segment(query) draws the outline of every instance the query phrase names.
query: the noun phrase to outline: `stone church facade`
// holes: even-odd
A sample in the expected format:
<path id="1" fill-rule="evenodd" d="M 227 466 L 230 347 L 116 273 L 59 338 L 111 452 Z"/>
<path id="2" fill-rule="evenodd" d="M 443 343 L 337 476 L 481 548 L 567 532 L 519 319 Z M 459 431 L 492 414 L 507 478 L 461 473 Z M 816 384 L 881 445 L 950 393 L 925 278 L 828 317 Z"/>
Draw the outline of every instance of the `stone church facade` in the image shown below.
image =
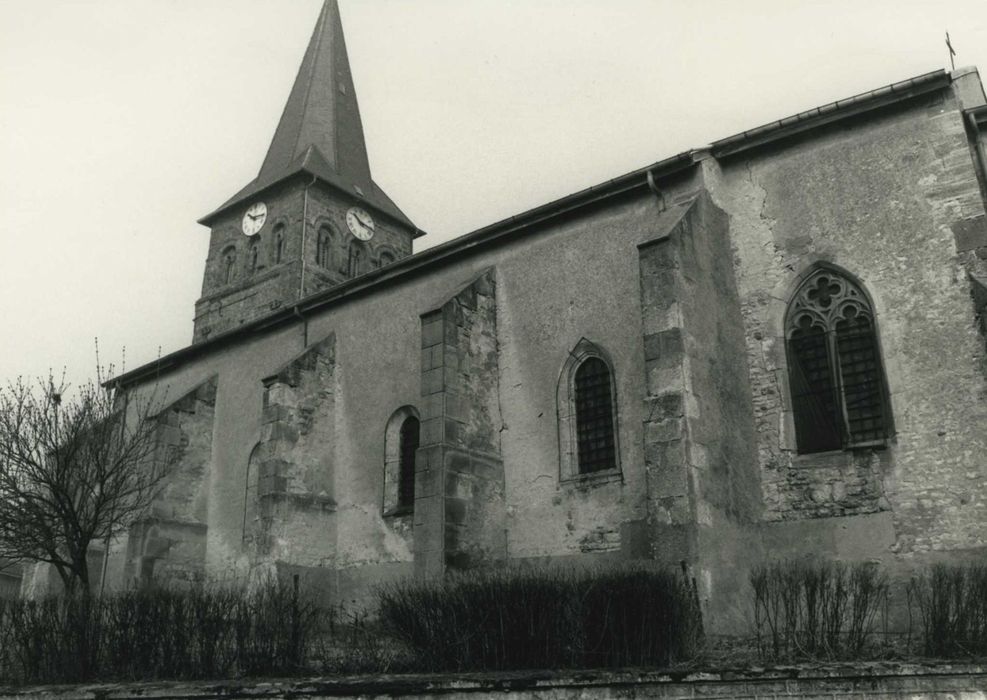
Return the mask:
<path id="1" fill-rule="evenodd" d="M 203 220 L 211 237 L 192 345 L 114 380 L 119 391 L 163 400 L 161 441 L 182 456 L 151 516 L 110 550 L 107 583 L 245 578 L 264 571 L 295 573 L 339 602 L 363 600 L 376 582 L 509 563 L 587 565 L 642 560 L 691 569 L 715 630 L 738 623 L 748 566 L 766 558 L 810 554 L 849 561 L 874 560 L 900 572 L 929 561 L 982 557 L 987 546 L 987 357 L 982 316 L 987 299 L 987 233 L 982 125 L 987 106 L 976 70 L 936 71 L 822 107 L 683 153 L 416 254 L 412 242 L 422 234 L 372 179 L 336 1 L 327 0 L 258 178 Z"/>

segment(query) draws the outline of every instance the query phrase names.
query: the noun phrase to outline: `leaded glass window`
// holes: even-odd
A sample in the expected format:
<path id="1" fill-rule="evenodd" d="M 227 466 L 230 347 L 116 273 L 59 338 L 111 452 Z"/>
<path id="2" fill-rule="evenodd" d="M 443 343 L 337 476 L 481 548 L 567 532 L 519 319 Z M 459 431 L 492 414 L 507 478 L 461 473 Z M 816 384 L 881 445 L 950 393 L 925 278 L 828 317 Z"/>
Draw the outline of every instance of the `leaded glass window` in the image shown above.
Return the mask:
<path id="1" fill-rule="evenodd" d="M 889 414 L 872 308 L 863 289 L 831 269 L 819 269 L 805 280 L 794 295 L 786 316 L 786 330 L 790 384 L 798 452 L 809 453 L 882 444 L 889 435 Z"/>
<path id="2" fill-rule="evenodd" d="M 589 473 L 616 468 L 611 378 L 609 367 L 603 360 L 597 357 L 590 357 L 580 364 L 575 373 L 574 382 L 576 422 L 576 436 L 579 473 Z"/>
<path id="3" fill-rule="evenodd" d="M 410 416 L 402 423 L 400 433 L 399 482 L 398 507 L 413 507 L 415 498 L 414 480 L 415 476 L 415 459 L 420 440 L 420 422 L 418 418 Z"/>

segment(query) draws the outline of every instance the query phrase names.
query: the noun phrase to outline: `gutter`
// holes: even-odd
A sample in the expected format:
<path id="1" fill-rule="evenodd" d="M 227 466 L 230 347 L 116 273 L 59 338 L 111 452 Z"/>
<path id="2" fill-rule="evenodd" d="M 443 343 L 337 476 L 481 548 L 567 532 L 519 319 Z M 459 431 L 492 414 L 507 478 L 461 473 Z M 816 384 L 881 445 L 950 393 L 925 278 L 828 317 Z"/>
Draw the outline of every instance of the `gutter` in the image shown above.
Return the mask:
<path id="1" fill-rule="evenodd" d="M 407 279 L 488 247 L 504 243 L 543 224 L 614 197 L 640 190 L 655 192 L 655 180 L 675 175 L 692 167 L 696 162 L 695 151 L 686 151 L 658 162 L 482 228 L 398 261 L 302 299 L 297 304 L 242 325 L 209 339 L 183 348 L 108 381 L 103 385 L 122 388 L 136 383 L 150 375 L 156 375 L 194 356 L 208 352 L 253 333 L 275 328 L 298 320 L 306 314 Z"/>
<path id="2" fill-rule="evenodd" d="M 711 144 L 711 153 L 716 159 L 731 156 L 747 151 L 835 122 L 855 116 L 918 96 L 948 87 L 951 82 L 951 76 L 941 69 L 840 100 L 716 141 Z"/>

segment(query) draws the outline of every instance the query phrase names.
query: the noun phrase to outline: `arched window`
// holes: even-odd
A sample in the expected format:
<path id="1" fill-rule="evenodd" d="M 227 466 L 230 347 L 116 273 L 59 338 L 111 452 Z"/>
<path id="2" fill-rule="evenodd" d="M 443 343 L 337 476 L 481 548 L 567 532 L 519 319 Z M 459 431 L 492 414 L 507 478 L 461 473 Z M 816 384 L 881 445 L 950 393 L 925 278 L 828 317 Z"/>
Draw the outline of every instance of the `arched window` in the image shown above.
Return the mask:
<path id="1" fill-rule="evenodd" d="M 361 244 L 355 242 L 350 244 L 349 253 L 349 258 L 348 273 L 350 277 L 355 277 L 363 273 L 366 268 L 366 254 Z"/>
<path id="2" fill-rule="evenodd" d="M 329 269 L 331 265 L 332 236 L 328 226 L 322 226 L 319 231 L 318 235 L 317 244 L 316 263 L 321 267 Z"/>
<path id="3" fill-rule="evenodd" d="M 391 264 L 396 260 L 394 254 L 389 251 L 382 251 L 379 256 L 379 266 L 384 267 Z"/>
<path id="4" fill-rule="evenodd" d="M 807 277 L 797 289 L 787 309 L 785 322 L 789 381 L 798 452 L 811 453 L 883 444 L 890 433 L 890 417 L 872 306 L 864 290 L 845 276 L 829 268 L 820 268 Z"/>
<path id="5" fill-rule="evenodd" d="M 245 489 L 242 539 L 243 543 L 254 542 L 260 531 L 259 524 L 260 513 L 259 508 L 259 496 L 260 460 L 261 444 L 257 443 L 252 450 L 248 458 Z"/>
<path id="6" fill-rule="evenodd" d="M 255 240 L 251 243 L 248 255 L 248 269 L 251 274 L 255 273 L 257 271 L 259 259 L 259 242 Z"/>
<path id="7" fill-rule="evenodd" d="M 410 513 L 414 510 L 416 455 L 420 442 L 420 418 L 417 410 L 411 406 L 405 406 L 394 412 L 388 422 L 385 431 L 385 464 L 383 510 L 385 515 L 398 515 Z"/>
<path id="8" fill-rule="evenodd" d="M 283 223 L 278 223 L 273 230 L 273 238 L 272 242 L 273 246 L 272 257 L 275 265 L 282 262 L 284 257 L 285 242 L 284 229 L 285 228 Z"/>
<path id="9" fill-rule="evenodd" d="M 228 248 L 223 255 L 223 279 L 225 284 L 230 284 L 236 279 L 236 252 L 234 248 Z"/>
<path id="10" fill-rule="evenodd" d="M 563 367 L 559 382 L 557 397 L 558 404 L 561 478 L 565 480 L 587 476 L 619 473 L 619 453 L 617 437 L 616 393 L 613 368 L 606 352 L 584 338 L 570 353 Z"/>
<path id="11" fill-rule="evenodd" d="M 402 424 L 400 432 L 399 484 L 398 495 L 398 506 L 413 509 L 415 496 L 414 484 L 415 480 L 415 464 L 416 454 L 420 441 L 420 419 L 410 415 Z"/>
<path id="12" fill-rule="evenodd" d="M 575 373 L 574 382 L 578 465 L 580 474 L 595 472 L 615 468 L 616 464 L 614 449 L 614 427 L 612 405 L 612 388 L 610 369 L 600 357 L 590 357 L 580 364 Z"/>

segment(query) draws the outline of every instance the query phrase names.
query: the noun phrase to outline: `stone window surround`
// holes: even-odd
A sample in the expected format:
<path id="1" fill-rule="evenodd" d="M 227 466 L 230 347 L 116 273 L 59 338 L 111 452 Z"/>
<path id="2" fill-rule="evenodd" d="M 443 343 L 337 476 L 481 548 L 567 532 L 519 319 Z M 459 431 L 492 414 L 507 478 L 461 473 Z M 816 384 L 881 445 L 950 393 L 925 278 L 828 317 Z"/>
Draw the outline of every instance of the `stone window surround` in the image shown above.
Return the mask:
<path id="1" fill-rule="evenodd" d="M 400 257 L 395 249 L 391 245 L 385 244 L 380 244 L 374 251 L 374 258 L 375 267 L 384 267 L 385 265 L 381 259 L 384 254 L 391 255 L 392 261 L 385 264 L 389 265 L 397 261 Z"/>
<path id="2" fill-rule="evenodd" d="M 560 484 L 570 483 L 585 484 L 602 482 L 619 481 L 623 479 L 620 458 L 619 425 L 616 372 L 609 354 L 598 345 L 582 337 L 574 348 L 570 351 L 561 369 L 557 389 L 557 411 L 560 467 L 559 476 Z M 585 473 L 579 473 L 576 427 L 574 382 L 576 371 L 581 364 L 589 358 L 597 358 L 603 361 L 609 370 L 611 379 L 611 401 L 613 424 L 615 468 Z"/>
<path id="3" fill-rule="evenodd" d="M 894 406 L 894 395 L 886 369 L 885 354 L 881 344 L 880 319 L 884 311 L 884 305 L 868 289 L 864 279 L 850 272 L 835 262 L 817 255 L 808 256 L 801 271 L 780 281 L 770 293 L 770 299 L 765 316 L 764 330 L 760 339 L 765 358 L 776 379 L 782 410 L 779 416 L 779 450 L 792 454 L 792 467 L 811 468 L 830 465 L 842 455 L 848 452 L 866 450 L 883 449 L 893 442 L 895 437 Z M 877 347 L 881 362 L 886 394 L 888 439 L 881 445 L 848 447 L 844 449 L 800 455 L 797 448 L 794 417 L 791 404 L 785 321 L 790 301 L 806 279 L 821 269 L 827 269 L 848 279 L 860 288 L 870 305 Z"/>
<path id="4" fill-rule="evenodd" d="M 383 474 L 382 517 L 395 517 L 405 515 L 410 515 L 413 511 L 413 507 L 399 505 L 400 495 L 400 436 L 401 428 L 407 419 L 413 417 L 421 421 L 421 415 L 416 407 L 409 405 L 405 405 L 394 411 L 388 420 L 385 428 L 384 439 L 385 456 Z"/>

